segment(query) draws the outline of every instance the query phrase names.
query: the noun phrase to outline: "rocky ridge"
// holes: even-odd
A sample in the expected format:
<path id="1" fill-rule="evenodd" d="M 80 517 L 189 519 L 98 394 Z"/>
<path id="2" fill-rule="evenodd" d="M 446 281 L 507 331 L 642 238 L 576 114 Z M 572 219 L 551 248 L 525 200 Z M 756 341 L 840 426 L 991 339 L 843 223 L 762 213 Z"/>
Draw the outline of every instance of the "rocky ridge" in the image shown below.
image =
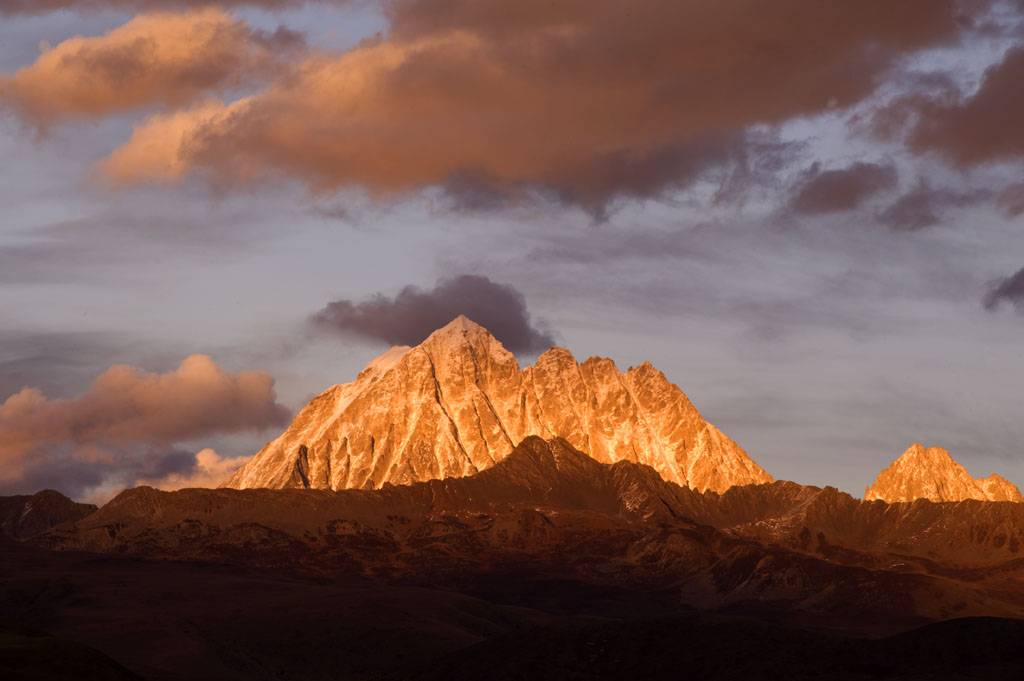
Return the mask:
<path id="1" fill-rule="evenodd" d="M 502 461 L 525 437 L 562 438 L 601 463 L 628 461 L 652 466 L 665 480 L 700 490 L 724 491 L 731 486 L 762 483 L 773 480 L 740 447 L 702 417 L 683 392 L 648 362 L 622 373 L 611 359 L 592 357 L 580 364 L 567 349 L 553 348 L 542 354 L 534 365 L 521 369 L 515 358 L 485 329 L 461 316 L 414 348 L 396 347 L 371 362 L 353 382 L 332 387 L 310 402 L 282 435 L 264 447 L 222 486 L 231 488 L 366 489 L 472 475 Z"/>
<path id="2" fill-rule="evenodd" d="M 733 487 L 724 493 L 700 492 L 666 481 L 650 467 L 629 462 L 600 464 L 563 441 L 529 437 L 500 463 L 475 475 L 372 490 L 193 489 L 167 493 L 144 487 L 125 491 L 94 514 L 41 535 L 33 543 L 52 549 L 294 570 L 335 579 L 344 577 L 447 587 L 521 580 L 563 580 L 634 590 L 671 590 L 682 603 L 703 609 L 751 606 L 880 622 L 976 615 L 1024 617 L 1024 505 L 973 501 L 935 504 L 926 500 L 896 504 L 860 501 L 833 488 L 820 489 L 783 482 Z"/>
<path id="3" fill-rule="evenodd" d="M 0 535 L 20 540 L 32 537 L 63 523 L 77 521 L 98 510 L 96 505 L 78 503 L 54 490 L 43 490 L 32 495 L 23 495 L 0 497 Z"/>
<path id="4" fill-rule="evenodd" d="M 970 500 L 1024 502 L 1024 498 L 1018 488 L 1000 476 L 994 474 L 986 478 L 975 479 L 941 447 L 926 447 L 916 442 L 900 457 L 880 473 L 874 484 L 865 489 L 865 501 L 880 500 L 892 503 L 926 499 L 933 502 L 952 502 Z"/>

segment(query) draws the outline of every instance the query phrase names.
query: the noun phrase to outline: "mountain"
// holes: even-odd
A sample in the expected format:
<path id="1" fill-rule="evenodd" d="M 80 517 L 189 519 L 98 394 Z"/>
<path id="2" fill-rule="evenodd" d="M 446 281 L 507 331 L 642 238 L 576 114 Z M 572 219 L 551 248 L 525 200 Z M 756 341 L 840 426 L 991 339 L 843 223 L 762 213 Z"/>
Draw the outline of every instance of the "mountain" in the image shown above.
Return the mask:
<path id="1" fill-rule="evenodd" d="M 55 490 L 44 490 L 32 495 L 24 495 L 0 497 L 0 534 L 16 539 L 25 539 L 41 533 L 59 524 L 78 520 L 96 511 L 97 505 L 77 503 Z"/>
<path id="2" fill-rule="evenodd" d="M 979 479 L 974 478 L 942 448 L 936 447 L 925 448 L 922 444 L 915 443 L 899 458 L 880 473 L 874 484 L 865 489 L 865 500 L 880 500 L 892 503 L 925 499 L 935 502 L 961 501 L 966 500 L 1024 502 L 1024 497 L 1016 486 L 997 475 Z"/>
<path id="3" fill-rule="evenodd" d="M 768 482 L 773 479 L 746 455 L 742 449 L 702 417 L 683 392 L 648 362 L 622 373 L 610 359 L 593 357 L 580 364 L 567 349 L 553 348 L 542 354 L 534 365 L 521 370 L 515 358 L 487 330 L 461 316 L 414 348 L 396 347 L 371 362 L 353 382 L 332 387 L 310 402 L 281 436 L 264 447 L 222 486 L 233 488 L 370 489 L 429 480 L 472 475 L 502 461 L 526 436 L 560 437 L 600 462 L 630 461 L 651 466 L 666 480 L 699 490 L 723 491 L 732 486 Z"/>
<path id="4" fill-rule="evenodd" d="M 90 517 L 39 536 L 34 543 L 51 549 L 135 556 L 153 560 L 203 561 L 291 571 L 331 579 L 348 578 L 456 589 L 477 595 L 490 587 L 508 595 L 515 585 L 554 581 L 647 593 L 657 591 L 677 606 L 764 612 L 796 621 L 824 617 L 847 626 L 896 626 L 956 616 L 1024 616 L 1024 505 L 976 502 L 895 504 L 861 501 L 832 488 L 821 489 L 782 482 L 729 488 L 725 493 L 701 492 L 666 481 L 649 466 L 627 462 L 601 464 L 562 441 L 530 437 L 499 463 L 475 475 L 372 490 L 192 489 L 169 493 L 143 487 L 125 491 Z M 525 599 L 545 590 L 524 585 Z"/>

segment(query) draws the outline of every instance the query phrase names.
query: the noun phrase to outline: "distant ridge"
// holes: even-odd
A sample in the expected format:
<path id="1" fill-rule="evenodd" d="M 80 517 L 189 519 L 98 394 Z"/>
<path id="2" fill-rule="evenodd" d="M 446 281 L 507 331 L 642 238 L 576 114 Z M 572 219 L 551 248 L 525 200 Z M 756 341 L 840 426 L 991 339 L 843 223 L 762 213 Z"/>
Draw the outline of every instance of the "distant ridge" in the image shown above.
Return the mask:
<path id="1" fill-rule="evenodd" d="M 630 461 L 650 465 L 666 480 L 698 490 L 723 491 L 733 486 L 769 482 L 773 480 L 740 447 L 703 418 L 684 393 L 648 362 L 622 373 L 610 359 L 593 357 L 580 364 L 566 348 L 552 348 L 541 355 L 534 366 L 521 369 L 513 356 L 487 330 L 461 315 L 414 348 L 395 347 L 369 363 L 353 382 L 332 387 L 310 402 L 281 436 L 264 447 L 222 486 L 236 488 L 374 489 L 387 483 L 398 484 L 472 475 L 504 459 L 527 436 L 560 437 L 600 462 Z"/>

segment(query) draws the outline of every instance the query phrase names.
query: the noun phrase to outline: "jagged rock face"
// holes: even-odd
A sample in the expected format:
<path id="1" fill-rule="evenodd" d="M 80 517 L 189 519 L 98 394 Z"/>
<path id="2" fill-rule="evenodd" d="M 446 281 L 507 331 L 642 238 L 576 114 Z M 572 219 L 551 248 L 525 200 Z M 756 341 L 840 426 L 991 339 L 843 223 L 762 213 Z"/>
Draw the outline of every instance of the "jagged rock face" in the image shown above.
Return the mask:
<path id="1" fill-rule="evenodd" d="M 874 484 L 865 490 L 865 501 L 881 500 L 891 503 L 925 499 L 935 502 L 951 502 L 968 500 L 1024 502 L 1024 498 L 1018 488 L 998 475 L 993 475 L 987 478 L 975 479 L 943 449 L 938 447 L 925 448 L 922 444 L 913 444 L 902 456 L 881 472 Z"/>
<path id="2" fill-rule="evenodd" d="M 554 347 L 539 357 L 535 365 L 521 370 L 514 356 L 483 328 L 461 316 L 414 348 L 396 347 L 370 363 L 352 383 L 331 387 L 303 409 L 282 436 L 267 445 L 223 485 L 236 488 L 374 489 L 387 483 L 398 484 L 471 475 L 504 459 L 526 436 L 561 437 L 600 462 L 632 461 L 652 466 L 664 479 L 700 490 L 723 491 L 731 486 L 769 482 L 773 479 L 738 446 L 700 416 L 683 392 L 647 362 L 622 374 L 610 359 L 590 358 L 580 365 L 568 350 Z"/>

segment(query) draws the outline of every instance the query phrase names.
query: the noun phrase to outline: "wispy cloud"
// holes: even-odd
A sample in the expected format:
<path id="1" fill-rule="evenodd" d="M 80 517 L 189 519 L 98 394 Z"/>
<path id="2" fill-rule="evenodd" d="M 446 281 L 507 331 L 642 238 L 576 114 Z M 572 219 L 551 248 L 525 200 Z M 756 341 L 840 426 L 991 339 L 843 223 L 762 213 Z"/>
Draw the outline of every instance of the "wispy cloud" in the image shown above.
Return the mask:
<path id="1" fill-rule="evenodd" d="M 1019 311 L 1024 312 L 1024 267 L 1012 275 L 993 282 L 983 301 L 986 308 L 992 311 L 1003 303 L 1007 303 L 1016 307 Z"/>

